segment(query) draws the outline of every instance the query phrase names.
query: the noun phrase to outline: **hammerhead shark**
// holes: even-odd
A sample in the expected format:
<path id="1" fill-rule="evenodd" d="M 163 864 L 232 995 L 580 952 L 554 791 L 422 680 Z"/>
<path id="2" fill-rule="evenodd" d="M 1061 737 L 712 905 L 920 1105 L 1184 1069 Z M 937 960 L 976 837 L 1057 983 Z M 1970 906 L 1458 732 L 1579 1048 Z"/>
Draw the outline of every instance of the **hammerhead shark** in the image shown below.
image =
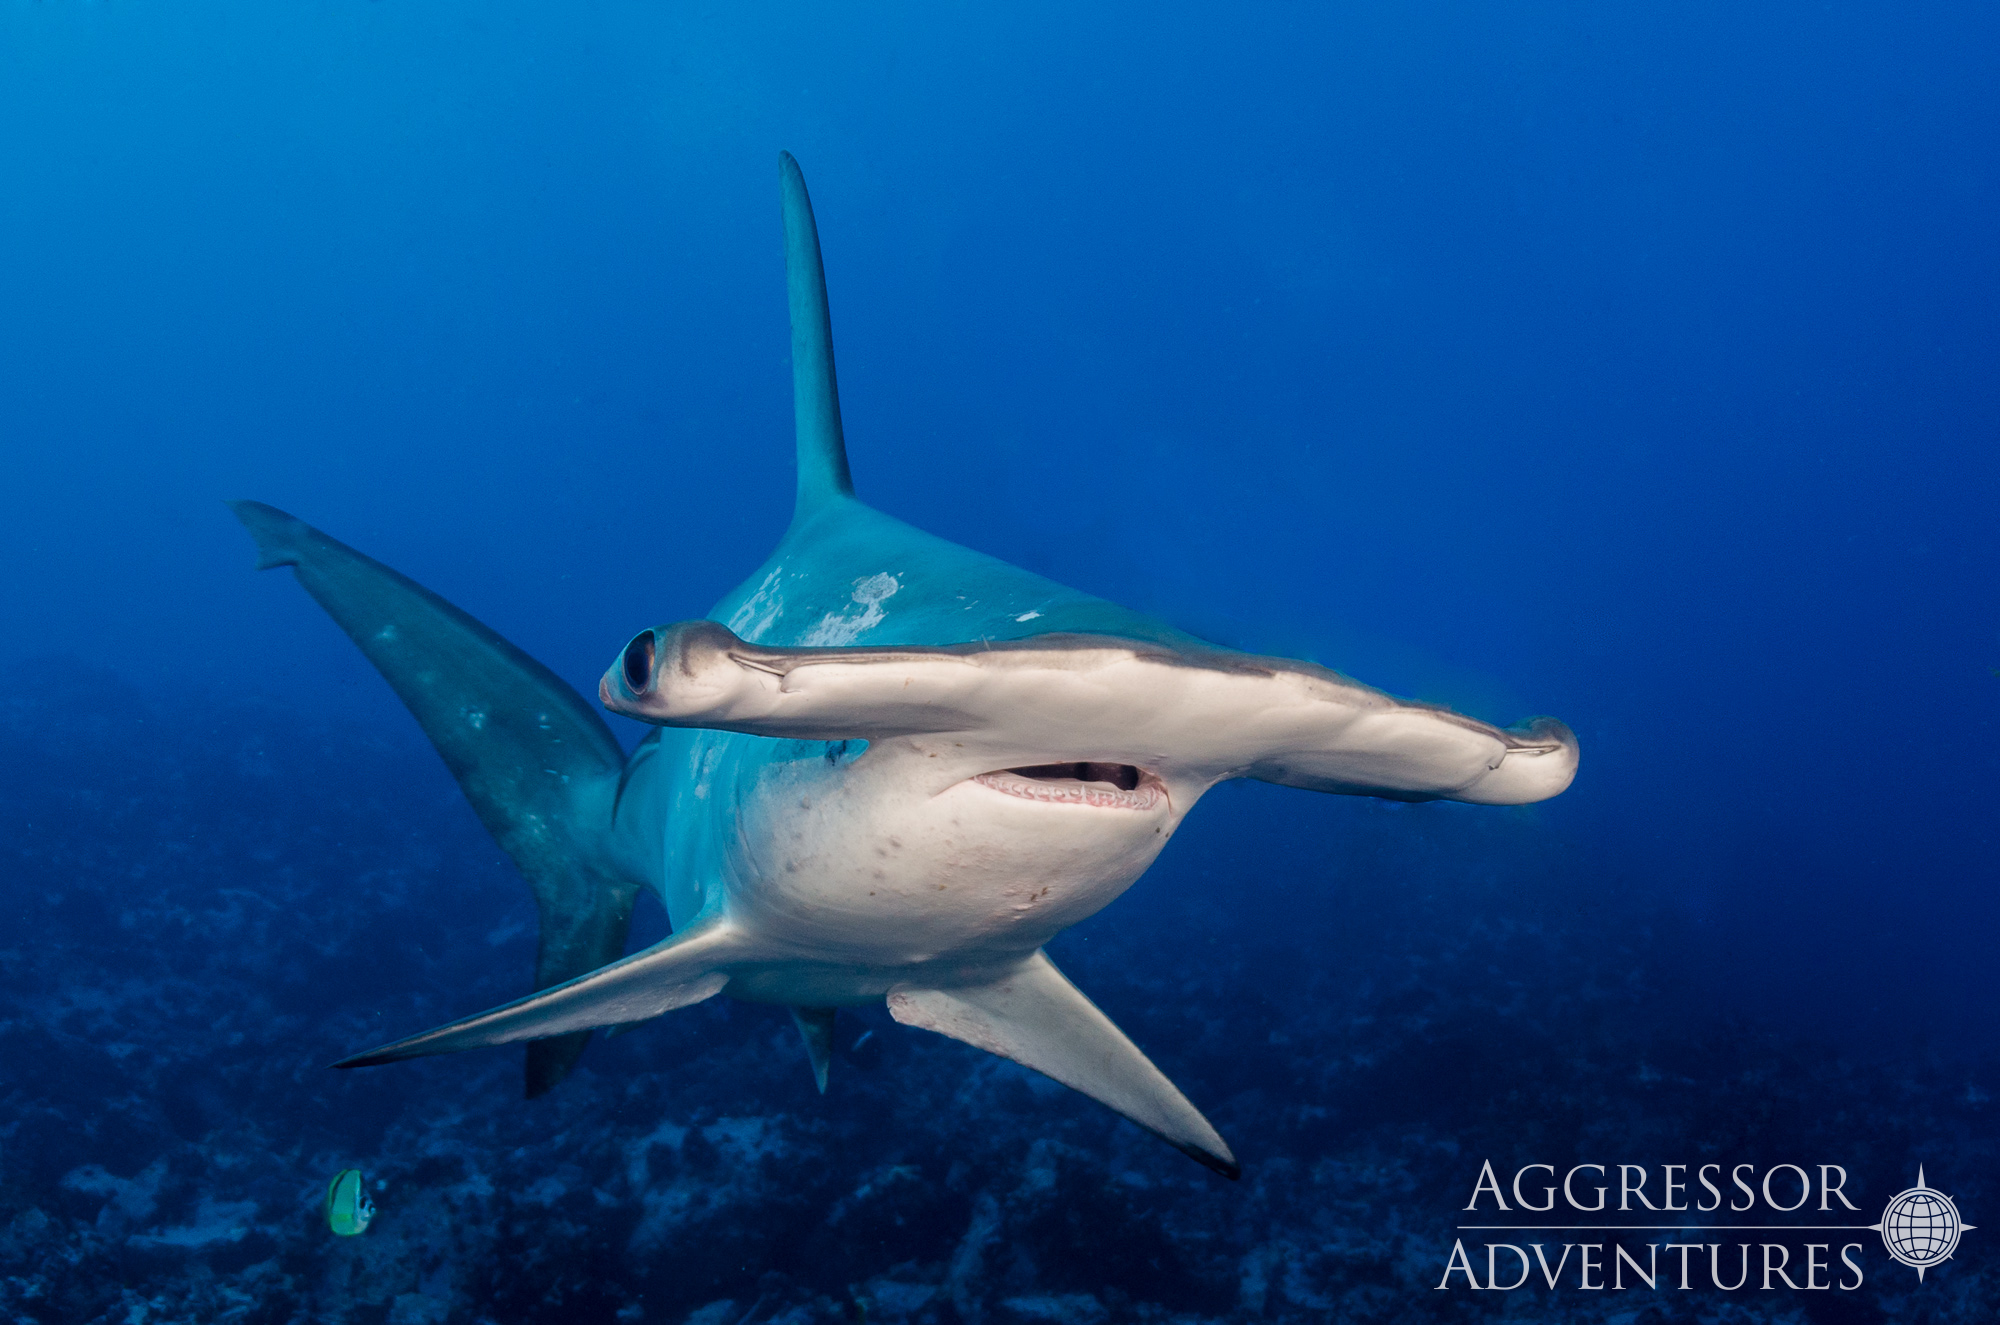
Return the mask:
<path id="1" fill-rule="evenodd" d="M 1536 802 L 1565 790 L 1578 766 L 1576 737 L 1551 717 L 1501 729 L 1430 704 L 1403 701 L 1313 663 L 1237 652 L 920 531 L 856 499 L 845 449 L 818 232 L 799 165 L 779 156 L 795 393 L 797 484 L 793 521 L 769 559 L 704 619 L 642 630 L 620 651 L 598 686 L 603 706 L 655 727 L 628 757 L 599 713 L 549 670 L 440 596 L 275 508 L 248 500 L 231 506 L 258 543 L 259 569 L 288 565 L 413 712 L 489 831 L 532 886 L 541 921 L 533 994 L 338 1062 L 343 1069 L 527 1040 L 527 1095 L 550 1090 L 576 1063 L 592 1029 L 627 1026 L 718 995 L 791 1008 L 824 1092 L 836 1010 L 884 1000 L 893 1017 L 1011 1059 L 1091 1097 L 1227 1177 L 1241 1170 L 1226 1141 L 1136 1045 L 1050 962 L 1043 945 L 1119 897 L 1150 865 L 1206 790 L 1241 777 L 1334 794 L 1502 805 Z M 673 929 L 662 942 L 621 957 L 639 889 L 656 889 Z"/>

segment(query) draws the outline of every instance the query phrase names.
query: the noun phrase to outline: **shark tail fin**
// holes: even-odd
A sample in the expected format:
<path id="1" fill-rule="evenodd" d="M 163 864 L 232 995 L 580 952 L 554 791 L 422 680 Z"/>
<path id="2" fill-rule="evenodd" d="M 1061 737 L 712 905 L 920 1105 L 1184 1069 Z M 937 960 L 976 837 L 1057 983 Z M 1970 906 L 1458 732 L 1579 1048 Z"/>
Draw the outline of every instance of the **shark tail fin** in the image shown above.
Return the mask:
<path id="1" fill-rule="evenodd" d="M 1096 1100 L 1157 1135 L 1198 1162 L 1234 1180 L 1241 1169 L 1225 1141 L 1185 1097 L 1118 1028 L 1038 950 L 1006 974 L 984 984 L 946 989 L 900 986 L 888 994 L 889 1010 L 898 1022 L 935 1031 L 1028 1066 Z"/>
<path id="2" fill-rule="evenodd" d="M 416 583 L 287 514 L 260 502 L 228 503 L 257 542 L 259 569 L 291 565 L 299 582 L 358 646 L 416 718 L 488 830 L 530 883 L 541 918 L 534 987 L 545 990 L 620 958 L 638 886 L 616 867 L 611 846 L 611 810 L 625 758 L 603 719 L 556 675 L 472 617 Z M 525 1088 L 531 1098 L 553 1088 L 574 1066 L 588 1037 L 588 1030 L 537 1041 L 528 1046 Z"/>
<path id="3" fill-rule="evenodd" d="M 804 518 L 828 502 L 853 495 L 839 404 L 826 285 L 815 219 L 801 168 L 788 152 L 779 153 L 792 350 L 797 454 L 797 493 L 794 520 Z"/>

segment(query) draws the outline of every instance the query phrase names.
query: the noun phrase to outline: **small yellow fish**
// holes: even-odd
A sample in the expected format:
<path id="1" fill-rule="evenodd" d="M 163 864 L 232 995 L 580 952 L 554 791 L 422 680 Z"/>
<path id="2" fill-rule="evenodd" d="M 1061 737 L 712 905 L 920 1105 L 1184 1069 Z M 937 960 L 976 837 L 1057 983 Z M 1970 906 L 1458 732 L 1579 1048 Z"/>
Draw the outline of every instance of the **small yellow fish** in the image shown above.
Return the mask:
<path id="1" fill-rule="evenodd" d="M 362 1172 L 356 1169 L 346 1169 L 337 1174 L 329 1185 L 325 1201 L 325 1213 L 331 1231 L 338 1236 L 355 1236 L 366 1232 L 375 1214 L 375 1206 L 368 1194 Z"/>

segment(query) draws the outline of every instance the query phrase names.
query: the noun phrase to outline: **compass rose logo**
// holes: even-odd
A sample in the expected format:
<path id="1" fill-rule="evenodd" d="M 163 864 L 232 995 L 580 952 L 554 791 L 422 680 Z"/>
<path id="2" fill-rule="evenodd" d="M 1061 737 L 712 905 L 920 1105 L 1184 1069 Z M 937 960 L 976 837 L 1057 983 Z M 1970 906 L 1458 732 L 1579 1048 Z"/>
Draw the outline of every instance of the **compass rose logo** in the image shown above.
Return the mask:
<path id="1" fill-rule="evenodd" d="M 1921 1281 L 1926 1270 L 1951 1257 L 1963 1233 L 1977 1227 L 1963 1224 L 1952 1198 L 1927 1186 L 1921 1165 L 1917 1185 L 1890 1198 L 1880 1222 L 1871 1228 L 1879 1232 L 1891 1258 L 1916 1270 Z"/>

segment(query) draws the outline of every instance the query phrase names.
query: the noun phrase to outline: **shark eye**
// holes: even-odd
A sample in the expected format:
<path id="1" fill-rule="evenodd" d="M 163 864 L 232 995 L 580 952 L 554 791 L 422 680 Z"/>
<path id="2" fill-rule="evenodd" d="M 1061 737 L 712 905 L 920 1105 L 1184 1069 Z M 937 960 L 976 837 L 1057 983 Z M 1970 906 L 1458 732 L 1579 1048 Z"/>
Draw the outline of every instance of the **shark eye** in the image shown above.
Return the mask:
<path id="1" fill-rule="evenodd" d="M 627 687 L 635 696 L 644 694 L 651 688 L 655 657 L 655 643 L 653 631 L 648 631 L 635 636 L 625 649 L 623 656 L 623 674 Z"/>

